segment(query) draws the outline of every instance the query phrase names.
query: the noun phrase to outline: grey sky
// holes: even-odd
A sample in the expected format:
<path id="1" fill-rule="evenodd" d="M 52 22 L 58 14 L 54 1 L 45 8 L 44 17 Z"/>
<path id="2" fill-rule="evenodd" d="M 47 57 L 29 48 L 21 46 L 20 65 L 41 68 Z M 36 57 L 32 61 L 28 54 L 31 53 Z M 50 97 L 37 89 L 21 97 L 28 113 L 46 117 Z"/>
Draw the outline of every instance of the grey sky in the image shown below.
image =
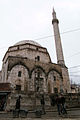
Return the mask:
<path id="1" fill-rule="evenodd" d="M 63 32 L 79 29 L 80 29 L 80 0 L 37 0 L 0 0 L 0 70 L 2 66 L 2 59 L 5 53 L 9 46 L 13 45 L 21 40 L 34 40 L 36 41 L 48 49 L 50 55 L 53 62 L 56 63 L 56 57 L 55 48 L 54 37 L 51 37 L 43 39 L 36 40 L 34 39 L 42 38 L 46 36 L 50 36 L 54 34 L 53 32 L 52 21 L 52 12 L 53 6 L 54 6 L 57 16 L 57 17 L 59 20 L 59 25 L 60 33 L 64 33 L 64 34 L 61 34 L 61 38 L 63 50 L 66 66 L 68 67 L 80 65 L 80 30 L 78 30 L 74 32 L 69 32 L 65 33 Z M 80 69 L 80 67 L 75 67 L 77 68 L 72 68 L 68 70 L 71 72 L 75 72 L 77 73 L 71 73 L 71 75 L 79 75 L 80 75 L 80 72 L 78 72 L 75 71 L 79 71 Z M 79 82 L 80 77 L 77 76 L 76 79 Z M 73 80 L 73 76 L 72 77 Z M 75 76 L 74 77 L 75 80 Z"/>

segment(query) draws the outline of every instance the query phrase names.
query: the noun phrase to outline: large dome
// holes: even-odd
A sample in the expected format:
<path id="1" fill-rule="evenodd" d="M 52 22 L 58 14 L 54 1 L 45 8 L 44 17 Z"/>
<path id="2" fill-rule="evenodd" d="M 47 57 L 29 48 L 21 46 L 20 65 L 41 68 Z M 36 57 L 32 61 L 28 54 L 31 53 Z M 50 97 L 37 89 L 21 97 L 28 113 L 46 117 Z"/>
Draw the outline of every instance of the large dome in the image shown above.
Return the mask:
<path id="1" fill-rule="evenodd" d="M 15 45 L 20 45 L 24 44 L 29 43 L 33 45 L 40 46 L 41 48 L 41 45 L 34 41 L 30 40 L 23 40 L 21 41 L 16 43 Z"/>

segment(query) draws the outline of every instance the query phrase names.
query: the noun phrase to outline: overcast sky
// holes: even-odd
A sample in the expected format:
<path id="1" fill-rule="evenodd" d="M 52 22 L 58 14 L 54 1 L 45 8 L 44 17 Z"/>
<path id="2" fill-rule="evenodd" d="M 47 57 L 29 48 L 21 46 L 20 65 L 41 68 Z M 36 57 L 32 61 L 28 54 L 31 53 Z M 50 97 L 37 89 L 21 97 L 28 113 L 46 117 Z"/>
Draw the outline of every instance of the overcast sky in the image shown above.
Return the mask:
<path id="1" fill-rule="evenodd" d="M 55 46 L 53 29 L 52 22 L 52 10 L 54 6 L 54 8 L 56 12 L 57 17 L 59 20 L 59 27 L 61 35 L 61 38 L 64 56 L 65 62 L 67 67 L 68 67 L 72 77 L 71 78 L 73 81 L 73 77 L 76 82 L 80 83 L 80 0 L 0 0 L 0 70 L 2 66 L 2 61 L 3 57 L 9 46 L 11 46 L 18 42 L 22 40 L 34 40 L 43 46 L 46 47 L 51 57 L 52 61 L 52 62 L 56 63 L 56 57 Z M 72 66 L 79 66 L 77 67 L 71 68 L 69 67 L 74 67 Z M 47 36 L 51 36 L 52 37 L 47 37 Z M 44 38 L 45 39 L 40 39 L 40 38 Z"/>

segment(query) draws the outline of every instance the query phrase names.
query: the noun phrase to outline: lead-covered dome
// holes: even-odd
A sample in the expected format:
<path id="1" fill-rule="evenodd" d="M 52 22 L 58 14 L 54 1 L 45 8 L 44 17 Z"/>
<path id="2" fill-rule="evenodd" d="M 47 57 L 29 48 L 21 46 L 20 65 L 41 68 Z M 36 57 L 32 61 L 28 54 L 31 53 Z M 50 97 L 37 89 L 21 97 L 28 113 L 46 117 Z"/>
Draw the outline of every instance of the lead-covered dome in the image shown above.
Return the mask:
<path id="1" fill-rule="evenodd" d="M 34 41 L 30 40 L 22 40 L 24 41 L 20 41 L 15 44 L 16 45 L 10 46 L 3 59 L 3 61 L 6 61 L 7 58 L 10 57 L 8 58 L 13 57 L 17 58 L 17 57 L 21 58 L 25 58 L 35 61 L 36 57 L 40 62 L 47 63 L 51 62 L 51 60 L 48 52 L 46 48 L 41 46 L 41 45 Z"/>
<path id="2" fill-rule="evenodd" d="M 33 45 L 40 46 L 40 47 L 42 46 L 38 43 L 34 41 L 30 40 L 23 40 L 18 42 L 14 45 L 20 45 L 28 43 Z"/>

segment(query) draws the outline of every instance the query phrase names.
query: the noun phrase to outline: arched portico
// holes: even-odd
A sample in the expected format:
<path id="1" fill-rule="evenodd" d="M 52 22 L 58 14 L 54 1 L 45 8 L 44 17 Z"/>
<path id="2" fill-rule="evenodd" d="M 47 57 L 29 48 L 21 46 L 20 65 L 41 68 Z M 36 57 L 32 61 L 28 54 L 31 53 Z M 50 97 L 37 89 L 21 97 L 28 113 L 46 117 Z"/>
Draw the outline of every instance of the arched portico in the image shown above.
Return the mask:
<path id="1" fill-rule="evenodd" d="M 36 66 L 32 69 L 31 74 L 31 78 L 32 86 L 31 86 L 33 90 L 34 91 L 42 93 L 43 92 L 47 92 L 47 88 L 46 85 L 47 87 L 46 78 L 46 74 L 44 69 L 40 66 Z"/>
<path id="2" fill-rule="evenodd" d="M 54 70 L 55 69 L 53 69 L 49 71 L 47 75 L 47 81 L 48 93 L 53 93 L 60 92 L 63 88 L 62 78 L 60 73 L 59 72 Z"/>
<path id="3" fill-rule="evenodd" d="M 15 87 L 16 90 L 16 87 L 20 87 L 21 85 L 21 90 L 24 91 L 24 90 L 28 90 L 28 86 L 29 76 L 29 71 L 26 69 L 27 68 L 22 65 L 15 65 L 11 70 L 10 72 L 9 70 L 8 78 L 8 82 L 10 82 L 11 83 L 13 87 Z"/>

